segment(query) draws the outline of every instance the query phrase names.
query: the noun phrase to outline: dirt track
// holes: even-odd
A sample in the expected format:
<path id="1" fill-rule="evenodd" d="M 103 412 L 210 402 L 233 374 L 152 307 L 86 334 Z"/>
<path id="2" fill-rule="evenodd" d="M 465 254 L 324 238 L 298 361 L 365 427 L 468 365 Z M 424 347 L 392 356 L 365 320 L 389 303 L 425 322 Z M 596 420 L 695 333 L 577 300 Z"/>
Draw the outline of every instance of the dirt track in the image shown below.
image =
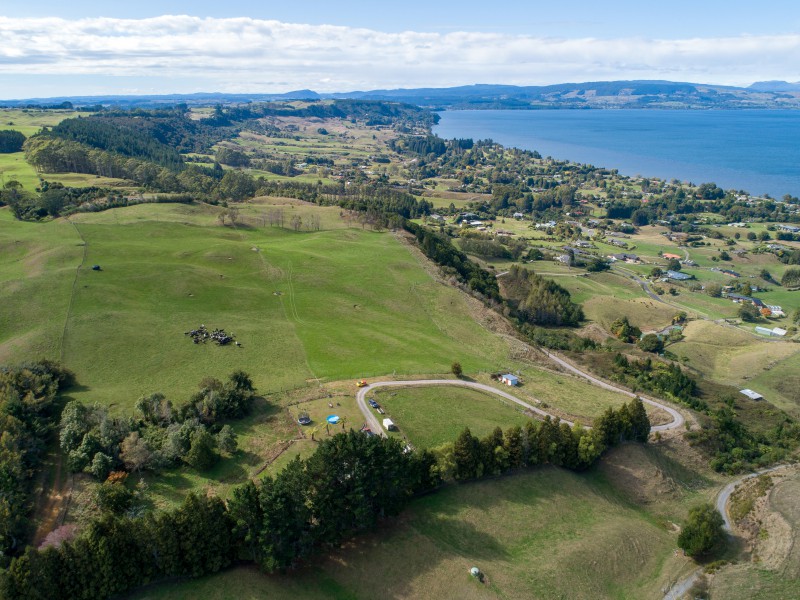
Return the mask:
<path id="1" fill-rule="evenodd" d="M 507 392 L 485 384 L 462 380 L 436 379 L 422 380 L 392 381 L 376 382 L 359 389 L 356 396 L 358 406 L 364 416 L 367 426 L 374 432 L 384 437 L 386 434 L 381 424 L 367 403 L 366 399 L 367 393 L 374 389 L 385 387 L 429 386 L 444 385 L 467 387 L 480 391 L 497 395 L 513 402 L 541 416 L 555 416 L 522 400 Z M 588 380 L 594 385 L 632 397 L 636 394 L 602 381 L 582 371 L 555 355 L 545 352 L 551 360 L 570 371 Z M 684 417 L 675 409 L 649 398 L 642 398 L 643 402 L 662 409 L 672 416 L 673 420 L 669 423 L 652 427 L 650 431 L 662 431 L 680 427 L 684 422 Z M 572 426 L 573 422 L 562 419 L 562 422 Z"/>

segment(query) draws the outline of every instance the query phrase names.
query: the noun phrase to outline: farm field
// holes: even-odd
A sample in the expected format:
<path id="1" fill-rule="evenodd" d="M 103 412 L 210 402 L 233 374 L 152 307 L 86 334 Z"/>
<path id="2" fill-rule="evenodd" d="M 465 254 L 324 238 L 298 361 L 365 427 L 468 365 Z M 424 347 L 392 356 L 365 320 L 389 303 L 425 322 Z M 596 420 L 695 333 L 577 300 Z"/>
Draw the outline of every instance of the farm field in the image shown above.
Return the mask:
<path id="1" fill-rule="evenodd" d="M 794 415 L 800 416 L 800 362 L 800 349 L 783 360 L 768 362 L 764 370 L 748 381 L 748 386 L 759 390 L 770 402 Z"/>
<path id="2" fill-rule="evenodd" d="M 526 365 L 519 369 L 520 385 L 511 389 L 498 383 L 492 383 L 497 387 L 508 390 L 533 405 L 539 404 L 542 408 L 571 420 L 588 425 L 594 418 L 599 416 L 609 407 L 617 408 L 629 400 L 627 396 L 591 385 L 583 379 Z M 487 377 L 485 383 L 491 383 Z"/>
<path id="3" fill-rule="evenodd" d="M 56 125 L 63 120 L 76 117 L 80 113 L 70 110 L 42 110 L 28 109 L 2 108 L 0 111 L 0 129 L 9 129 L 18 131 L 28 137 L 40 131 L 42 127 L 48 127 Z"/>
<path id="4" fill-rule="evenodd" d="M 405 246 L 391 234 L 349 229 L 297 232 L 274 228 L 232 228 L 219 226 L 217 208 L 176 205 L 141 205 L 99 213 L 77 215 L 73 225 L 63 220 L 40 225 L 15 222 L 3 210 L 0 233 L 9 244 L 25 233 L 33 238 L 12 264 L 3 263 L 13 281 L 5 294 L 46 287 L 52 292 L 38 311 L 36 302 L 12 301 L 18 314 L 4 327 L 0 352 L 18 360 L 42 356 L 58 359 L 63 331 L 63 362 L 76 373 L 81 386 L 73 396 L 88 402 L 99 402 L 124 413 L 141 394 L 160 391 L 180 403 L 205 375 L 223 378 L 237 367 L 251 373 L 259 390 L 266 393 L 307 385 L 318 380 L 344 379 L 390 373 L 446 372 L 457 357 L 468 371 L 492 368 L 507 357 L 506 343 L 476 324 L 461 293 L 435 282 Z M 233 331 L 243 346 L 194 345 L 184 332 L 201 324 Z M 44 262 L 39 269 L 20 271 L 16 264 L 56 252 L 66 244 L 69 260 L 54 271 Z M 42 328 L 44 304 L 48 307 L 46 334 L 36 343 L 25 344 L 24 336 Z M 68 241 L 47 234 L 59 230 Z M 81 238 L 85 241 L 86 257 L 80 270 L 83 248 Z M 102 272 L 89 269 L 92 264 L 101 264 Z"/>
<path id="5" fill-rule="evenodd" d="M 0 313 L 0 362 L 18 361 L 43 357 L 58 359 L 61 351 L 60 342 L 69 307 L 76 266 L 80 263 L 84 249 L 77 233 L 69 222 L 62 220 L 40 224 L 17 222 L 8 209 L 0 209 L 0 299 L 3 309 Z"/>
<path id="6" fill-rule="evenodd" d="M 687 559 L 674 556 L 675 535 L 619 494 L 603 473 L 595 470 L 580 475 L 553 468 L 542 468 L 490 481 L 453 486 L 415 501 L 396 523 L 364 537 L 290 575 L 266 576 L 244 567 L 196 581 L 163 584 L 131 596 L 132 600 L 203 597 L 215 599 L 268 597 L 397 598 L 521 598 L 632 598 L 655 597 L 663 584 L 685 567 Z M 487 584 L 478 584 L 467 572 L 475 564 L 486 574 Z"/>
<path id="7" fill-rule="evenodd" d="M 0 154 L 0 186 L 4 185 L 10 181 L 15 180 L 21 184 L 25 190 L 32 191 L 39 185 L 39 177 L 34 168 L 25 161 L 25 156 L 24 152 L 16 152 L 12 153 Z"/>
<path id="8" fill-rule="evenodd" d="M 800 356 L 800 348 L 791 342 L 762 340 L 751 334 L 738 329 L 706 321 L 693 321 L 684 330 L 685 339 L 670 346 L 670 350 L 679 357 L 687 359 L 687 365 L 713 381 L 742 388 L 751 387 L 763 394 L 768 401 L 785 410 L 797 414 L 799 407 L 796 396 L 796 383 L 793 379 Z"/>

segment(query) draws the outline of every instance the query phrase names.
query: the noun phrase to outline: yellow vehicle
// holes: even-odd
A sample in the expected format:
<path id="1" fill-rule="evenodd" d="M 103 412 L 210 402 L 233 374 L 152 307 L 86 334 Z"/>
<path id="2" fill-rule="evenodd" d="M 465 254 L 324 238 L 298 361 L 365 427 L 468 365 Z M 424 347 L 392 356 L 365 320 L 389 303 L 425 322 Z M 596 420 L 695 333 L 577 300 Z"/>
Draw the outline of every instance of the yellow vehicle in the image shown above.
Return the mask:
<path id="1" fill-rule="evenodd" d="M 368 384 L 366 380 L 362 379 L 358 381 L 357 382 L 357 387 L 361 388 L 364 387 L 368 386 Z"/>

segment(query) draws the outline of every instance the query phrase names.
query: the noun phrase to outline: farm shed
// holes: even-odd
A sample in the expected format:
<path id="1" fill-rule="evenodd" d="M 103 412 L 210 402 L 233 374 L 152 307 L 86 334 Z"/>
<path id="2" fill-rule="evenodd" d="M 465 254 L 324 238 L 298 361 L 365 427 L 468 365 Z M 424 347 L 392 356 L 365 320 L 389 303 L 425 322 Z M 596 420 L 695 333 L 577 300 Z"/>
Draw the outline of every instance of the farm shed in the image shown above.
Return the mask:
<path id="1" fill-rule="evenodd" d="M 512 386 L 517 386 L 519 383 L 519 378 L 511 374 L 506 374 L 501 376 L 501 382 L 507 385 Z"/>
<path id="2" fill-rule="evenodd" d="M 754 391 L 750 389 L 744 389 L 739 391 L 743 394 L 753 400 L 762 400 L 763 396 Z"/>

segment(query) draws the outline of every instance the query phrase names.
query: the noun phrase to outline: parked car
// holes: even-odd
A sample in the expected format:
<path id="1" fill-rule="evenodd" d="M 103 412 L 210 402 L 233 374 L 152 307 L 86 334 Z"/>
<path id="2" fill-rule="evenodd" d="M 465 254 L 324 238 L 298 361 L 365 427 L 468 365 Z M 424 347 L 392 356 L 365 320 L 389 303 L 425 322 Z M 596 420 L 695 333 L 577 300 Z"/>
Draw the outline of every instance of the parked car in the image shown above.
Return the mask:
<path id="1" fill-rule="evenodd" d="M 379 404 L 373 399 L 369 399 L 368 402 L 370 405 L 372 407 L 376 409 L 379 408 Z"/>

